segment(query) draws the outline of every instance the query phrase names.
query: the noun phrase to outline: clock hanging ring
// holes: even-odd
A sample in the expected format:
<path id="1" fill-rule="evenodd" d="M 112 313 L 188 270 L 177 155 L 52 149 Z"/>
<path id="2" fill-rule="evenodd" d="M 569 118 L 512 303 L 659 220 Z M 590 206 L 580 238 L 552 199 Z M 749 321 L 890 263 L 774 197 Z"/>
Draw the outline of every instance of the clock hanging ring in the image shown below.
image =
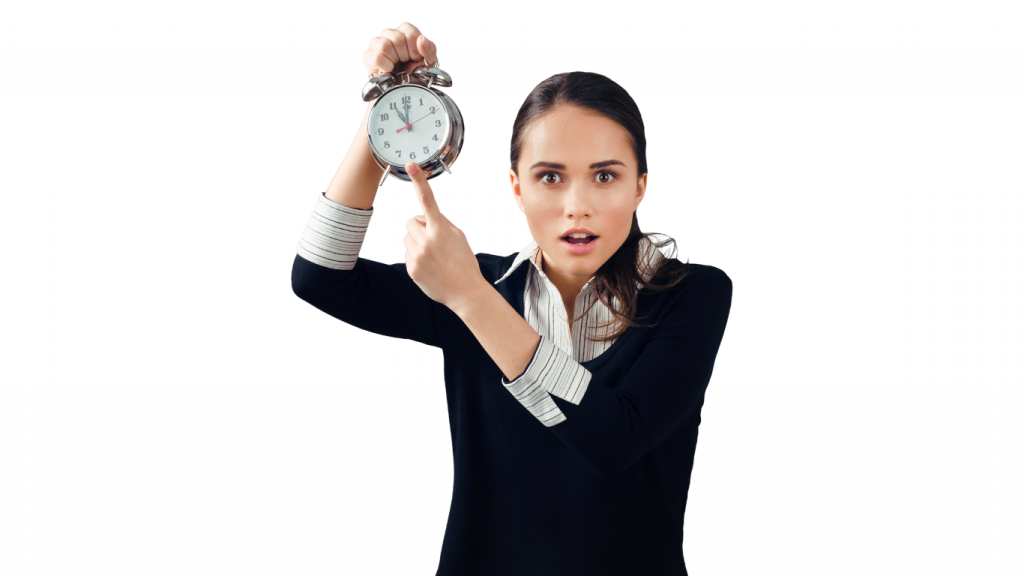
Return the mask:
<path id="1" fill-rule="evenodd" d="M 420 65 L 410 72 L 384 73 L 371 77 L 364 87 L 362 97 L 365 102 L 373 102 L 367 124 L 367 137 L 370 150 L 377 164 L 385 170 L 379 186 L 391 175 L 399 180 L 412 181 L 404 167 L 410 161 L 417 162 L 429 180 L 443 172 L 451 173 L 450 168 L 460 153 L 464 138 L 464 122 L 460 110 L 453 100 L 438 88 L 452 86 L 451 76 L 438 67 L 439 61 L 430 66 Z"/>

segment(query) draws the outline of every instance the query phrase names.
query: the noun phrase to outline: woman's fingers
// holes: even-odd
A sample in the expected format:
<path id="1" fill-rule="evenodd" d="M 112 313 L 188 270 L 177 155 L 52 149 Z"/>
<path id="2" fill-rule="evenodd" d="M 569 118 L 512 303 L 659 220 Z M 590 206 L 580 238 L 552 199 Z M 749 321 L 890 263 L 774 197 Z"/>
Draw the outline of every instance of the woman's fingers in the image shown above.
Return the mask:
<path id="1" fill-rule="evenodd" d="M 370 46 L 363 54 L 363 61 L 371 75 L 379 72 L 401 73 L 414 67 L 408 63 L 415 62 L 419 63 L 424 62 L 432 65 L 437 63 L 436 46 L 429 40 L 414 26 L 407 22 L 403 22 L 395 29 L 384 29 L 379 37 L 371 39 Z"/>
<path id="2" fill-rule="evenodd" d="M 434 65 L 438 62 L 436 54 L 436 46 L 424 36 L 421 35 L 418 39 L 419 41 L 419 50 L 424 58 L 424 64 Z"/>
<path id="3" fill-rule="evenodd" d="M 409 43 L 404 33 L 400 31 L 392 29 L 385 29 L 381 34 L 381 38 L 385 38 L 391 42 L 397 52 L 400 62 L 407 62 L 415 59 L 410 56 L 409 49 Z"/>
<path id="4" fill-rule="evenodd" d="M 418 61 L 423 59 L 424 53 L 421 47 L 423 42 L 419 39 L 424 36 L 417 27 L 407 22 L 402 22 L 396 29 L 403 33 L 407 41 L 407 46 L 410 57 L 410 60 Z"/>
<path id="5" fill-rule="evenodd" d="M 385 71 L 391 71 L 397 64 L 400 60 L 399 54 L 390 40 L 385 38 L 378 37 L 371 40 L 370 44 L 370 48 L 381 54 L 382 58 L 387 60 L 391 64 Z"/>
<path id="6" fill-rule="evenodd" d="M 377 51 L 372 48 L 368 48 L 363 55 L 363 62 L 370 74 L 375 76 L 379 72 L 392 72 L 394 65 L 384 54 Z"/>

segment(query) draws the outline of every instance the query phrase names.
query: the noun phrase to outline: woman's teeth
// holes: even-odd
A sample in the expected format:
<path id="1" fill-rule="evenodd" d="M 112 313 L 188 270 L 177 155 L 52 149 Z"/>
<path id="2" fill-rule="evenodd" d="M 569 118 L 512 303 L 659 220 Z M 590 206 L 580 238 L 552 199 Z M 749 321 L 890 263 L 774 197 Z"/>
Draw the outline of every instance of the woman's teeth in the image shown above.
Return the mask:
<path id="1" fill-rule="evenodd" d="M 562 238 L 570 243 L 575 244 L 583 244 L 588 243 L 597 236 L 588 236 L 585 234 L 573 234 Z"/>

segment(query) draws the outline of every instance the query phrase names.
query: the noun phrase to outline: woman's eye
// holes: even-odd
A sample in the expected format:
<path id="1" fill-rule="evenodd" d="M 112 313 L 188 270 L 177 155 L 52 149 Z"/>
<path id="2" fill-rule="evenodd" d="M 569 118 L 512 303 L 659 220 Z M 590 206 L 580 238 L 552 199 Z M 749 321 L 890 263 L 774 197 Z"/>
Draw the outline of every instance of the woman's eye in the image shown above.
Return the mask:
<path id="1" fill-rule="evenodd" d="M 559 174 L 550 172 L 541 175 L 540 177 L 543 182 L 547 184 L 554 184 L 561 183 L 561 178 Z M 597 174 L 597 181 L 600 183 L 609 183 L 616 178 L 616 175 L 611 172 L 603 171 Z"/>

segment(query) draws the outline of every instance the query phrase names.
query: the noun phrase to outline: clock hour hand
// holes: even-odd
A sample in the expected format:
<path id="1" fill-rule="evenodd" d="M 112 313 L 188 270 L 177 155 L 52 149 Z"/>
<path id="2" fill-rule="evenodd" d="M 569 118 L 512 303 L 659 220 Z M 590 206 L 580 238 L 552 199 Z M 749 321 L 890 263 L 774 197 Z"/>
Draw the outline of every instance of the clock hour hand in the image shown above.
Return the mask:
<path id="1" fill-rule="evenodd" d="M 396 108 L 396 112 L 398 112 L 400 118 L 404 122 L 404 126 L 401 128 L 396 130 L 396 133 L 400 133 L 403 130 L 407 130 L 412 131 L 412 127 L 408 120 L 409 118 L 409 107 L 406 103 L 405 107 L 407 111 L 404 117 Z"/>

